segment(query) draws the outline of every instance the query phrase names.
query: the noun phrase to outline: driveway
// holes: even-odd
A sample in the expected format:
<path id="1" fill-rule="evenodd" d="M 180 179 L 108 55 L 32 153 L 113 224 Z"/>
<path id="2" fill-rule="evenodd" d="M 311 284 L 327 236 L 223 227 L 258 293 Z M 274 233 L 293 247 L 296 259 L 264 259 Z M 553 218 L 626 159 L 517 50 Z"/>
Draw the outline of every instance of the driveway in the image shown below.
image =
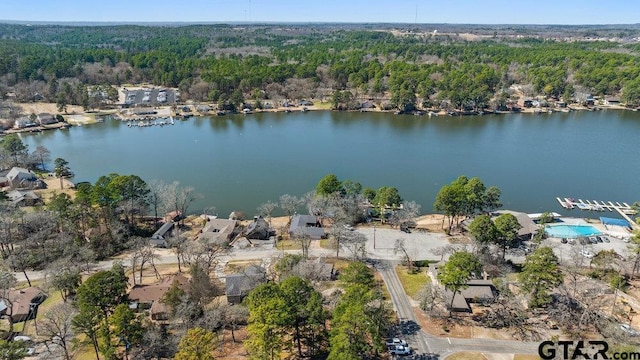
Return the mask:
<path id="1" fill-rule="evenodd" d="M 438 337 L 427 333 L 421 329 L 417 323 L 415 313 L 395 271 L 396 261 L 380 261 L 376 266 L 387 285 L 397 315 L 400 321 L 398 335 L 405 338 L 416 354 L 424 354 L 429 353 L 439 355 L 441 359 L 452 353 L 460 351 L 474 351 L 488 353 L 500 353 L 507 354 L 528 353 L 533 354 L 537 353 L 539 343 L 516 341 L 472 338 L 466 339 Z"/>

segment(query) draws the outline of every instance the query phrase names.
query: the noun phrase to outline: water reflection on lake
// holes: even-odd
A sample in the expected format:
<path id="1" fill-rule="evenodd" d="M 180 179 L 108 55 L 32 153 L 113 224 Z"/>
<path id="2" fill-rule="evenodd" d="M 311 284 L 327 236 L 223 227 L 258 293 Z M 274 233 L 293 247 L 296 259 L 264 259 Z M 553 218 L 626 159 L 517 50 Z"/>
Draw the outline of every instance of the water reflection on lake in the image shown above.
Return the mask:
<path id="1" fill-rule="evenodd" d="M 33 151 L 38 144 L 51 149 L 52 157 L 66 158 L 76 175 L 75 181 L 95 181 L 99 176 L 113 172 L 140 175 L 144 180 L 160 179 L 170 182 L 176 180 L 193 187 L 204 196 L 192 209 L 214 206 L 223 217 L 233 210 L 242 210 L 251 216 L 262 202 L 276 201 L 284 193 L 300 195 L 312 190 L 320 178 L 328 173 L 335 173 L 341 179 L 351 179 L 373 188 L 388 185 L 397 187 L 405 199 L 414 200 L 423 206 L 423 212 L 431 211 L 434 198 L 440 187 L 462 174 L 479 177 L 488 185 L 496 185 L 502 189 L 505 207 L 530 212 L 561 211 L 555 196 L 630 202 L 640 200 L 640 152 L 636 143 L 640 132 L 640 113 L 618 111 L 580 112 L 534 115 L 526 114 L 465 117 L 396 116 L 391 114 L 329 112 L 267 113 L 218 117 L 201 117 L 177 122 L 174 126 L 135 128 L 113 121 L 23 137 Z"/>

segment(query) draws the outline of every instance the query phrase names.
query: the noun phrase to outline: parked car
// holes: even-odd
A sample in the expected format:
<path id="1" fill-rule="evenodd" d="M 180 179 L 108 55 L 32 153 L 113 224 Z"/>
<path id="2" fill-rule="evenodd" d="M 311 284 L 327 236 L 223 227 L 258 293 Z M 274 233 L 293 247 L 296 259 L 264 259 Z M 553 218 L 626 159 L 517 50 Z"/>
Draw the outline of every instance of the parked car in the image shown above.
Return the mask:
<path id="1" fill-rule="evenodd" d="M 639 332 L 630 326 L 626 324 L 620 324 L 620 329 L 624 332 L 631 336 L 636 336 L 640 335 L 640 332 Z"/>
<path id="2" fill-rule="evenodd" d="M 588 250 L 584 250 L 584 248 L 581 252 L 582 255 L 587 258 L 593 258 L 594 256 L 595 255 Z"/>
<path id="3" fill-rule="evenodd" d="M 352 225 L 346 224 L 344 225 L 344 229 L 345 229 L 349 231 L 354 231 L 355 229 Z"/>
<path id="4" fill-rule="evenodd" d="M 606 243 L 610 243 L 610 239 L 606 236 L 601 236 L 602 240 Z"/>
<path id="5" fill-rule="evenodd" d="M 27 356 L 35 355 L 36 350 L 34 346 L 34 344 L 32 340 L 29 336 L 20 335 L 13 337 L 13 341 L 23 342 L 25 345 L 25 352 Z"/>
<path id="6" fill-rule="evenodd" d="M 394 338 L 390 339 L 387 339 L 386 342 L 386 346 L 390 347 L 391 346 L 395 346 L 397 345 L 402 346 L 406 346 L 408 345 L 406 341 L 402 339 L 398 338 Z"/>
<path id="7" fill-rule="evenodd" d="M 568 240 L 565 238 L 561 238 L 561 243 L 564 244 L 568 243 Z"/>
<path id="8" fill-rule="evenodd" d="M 410 355 L 411 353 L 411 349 L 409 346 L 397 345 L 393 345 L 395 346 L 390 346 L 389 349 L 390 354 L 395 355 Z"/>
<path id="9" fill-rule="evenodd" d="M 588 238 L 589 242 L 592 244 L 596 244 L 598 242 L 596 237 L 591 236 L 591 237 Z"/>

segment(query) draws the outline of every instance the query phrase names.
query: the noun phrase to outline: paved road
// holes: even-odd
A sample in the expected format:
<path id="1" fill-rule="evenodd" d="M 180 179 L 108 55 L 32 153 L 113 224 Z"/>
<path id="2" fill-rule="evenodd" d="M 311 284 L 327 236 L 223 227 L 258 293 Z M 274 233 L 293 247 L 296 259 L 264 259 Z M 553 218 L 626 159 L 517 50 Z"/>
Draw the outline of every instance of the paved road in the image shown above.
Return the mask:
<path id="1" fill-rule="evenodd" d="M 503 340 L 443 338 L 434 336 L 425 332 L 418 326 L 413 308 L 402 286 L 395 270 L 398 261 L 387 261 L 380 261 L 376 266 L 380 272 L 389 290 L 396 311 L 401 322 L 400 327 L 401 334 L 416 351 L 421 354 L 430 353 L 438 354 L 443 358 L 449 354 L 459 351 L 476 351 L 488 353 L 537 353 L 538 343 Z"/>
<path id="2" fill-rule="evenodd" d="M 417 324 L 415 313 L 395 271 L 395 266 L 401 257 L 392 250 L 397 239 L 404 239 L 405 245 L 416 258 L 438 260 L 439 258 L 431 253 L 431 249 L 448 244 L 448 240 L 445 235 L 425 232 L 404 233 L 396 229 L 377 228 L 369 227 L 357 229 L 369 238 L 366 246 L 368 256 L 376 262 L 376 266 L 388 287 L 395 309 L 401 322 L 401 331 L 415 350 L 420 353 L 432 353 L 439 354 L 442 358 L 451 353 L 458 351 L 478 351 L 490 353 L 536 353 L 538 344 L 503 340 L 441 338 L 425 333 Z M 221 257 L 215 272 L 220 274 L 225 264 L 231 260 L 271 259 L 282 255 L 282 251 L 269 246 L 241 249 L 231 249 L 228 254 Z M 169 249 L 157 249 L 155 264 L 177 264 L 177 258 Z M 125 255 L 119 259 L 109 260 L 96 263 L 94 270 L 110 269 L 114 261 L 122 261 L 125 266 L 130 266 L 130 261 Z M 310 256 L 320 256 L 331 257 L 335 255 L 335 251 L 312 246 L 310 250 Z M 28 271 L 28 275 L 31 280 L 43 279 L 46 274 L 42 271 Z M 19 280 L 24 280 L 23 273 L 14 273 Z M 288 250 L 287 253 L 300 253 L 300 250 Z M 344 249 L 341 254 L 347 254 Z"/>

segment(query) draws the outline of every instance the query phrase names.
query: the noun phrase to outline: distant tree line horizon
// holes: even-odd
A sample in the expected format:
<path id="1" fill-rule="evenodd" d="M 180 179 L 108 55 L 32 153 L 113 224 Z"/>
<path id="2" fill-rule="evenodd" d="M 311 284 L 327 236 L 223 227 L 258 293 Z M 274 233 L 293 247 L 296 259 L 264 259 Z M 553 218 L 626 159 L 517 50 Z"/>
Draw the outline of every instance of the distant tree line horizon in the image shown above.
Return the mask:
<path id="1" fill-rule="evenodd" d="M 361 99 L 383 100 L 391 107 L 406 111 L 414 108 L 501 109 L 516 97 L 511 85 L 518 84 L 522 95 L 581 101 L 588 95 L 621 95 L 622 101 L 632 106 L 640 106 L 640 44 L 598 41 L 568 42 L 528 37 L 499 37 L 476 41 L 466 41 L 452 35 L 396 34 L 386 31 L 345 28 L 319 29 L 301 26 L 285 32 L 280 26 L 248 26 L 241 29 L 227 25 L 200 25 L 168 27 L 152 26 L 77 26 L 0 24 L 0 92 L 3 96 L 12 91 L 18 101 L 44 100 L 57 103 L 62 112 L 68 105 L 80 105 L 87 109 L 96 108 L 118 98 L 111 87 L 129 83 L 149 83 L 159 86 L 180 88 L 183 99 L 239 106 L 249 99 L 256 107 L 269 100 L 318 98 L 332 100 L 333 108 L 348 109 L 358 107 Z"/>

